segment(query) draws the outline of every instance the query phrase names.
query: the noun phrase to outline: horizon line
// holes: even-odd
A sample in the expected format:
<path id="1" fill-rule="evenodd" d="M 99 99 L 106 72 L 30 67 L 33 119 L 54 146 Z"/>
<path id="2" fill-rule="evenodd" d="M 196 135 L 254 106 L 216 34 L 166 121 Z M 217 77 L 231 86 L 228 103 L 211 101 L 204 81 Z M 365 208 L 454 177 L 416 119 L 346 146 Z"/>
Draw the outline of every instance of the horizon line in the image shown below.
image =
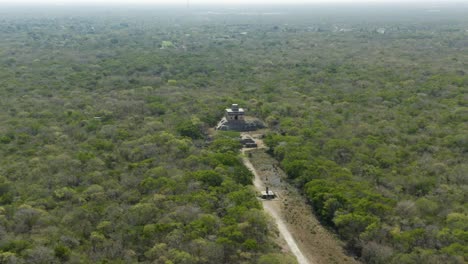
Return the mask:
<path id="1" fill-rule="evenodd" d="M 360 5 L 364 4 L 369 5 L 408 5 L 421 4 L 425 5 L 468 4 L 468 0 L 384 0 L 336 0 L 326 1 L 322 0 L 314 1 L 306 1 L 302 0 L 288 2 L 278 1 L 267 2 L 255 0 L 249 1 L 243 0 L 239 3 L 227 2 L 218 2 L 204 1 L 200 2 L 196 0 L 192 1 L 186 0 L 166 2 L 166 0 L 162 2 L 134 1 L 127 1 L 129 0 L 106 2 L 108 1 L 98 1 L 88 0 L 76 2 L 72 0 L 70 1 L 56 1 L 50 0 L 40 1 L 19 1 L 11 2 L 8 0 L 4 1 L 0 0 L 0 6 L 84 6 L 188 6 L 244 6 L 276 6 L 319 5 Z"/>

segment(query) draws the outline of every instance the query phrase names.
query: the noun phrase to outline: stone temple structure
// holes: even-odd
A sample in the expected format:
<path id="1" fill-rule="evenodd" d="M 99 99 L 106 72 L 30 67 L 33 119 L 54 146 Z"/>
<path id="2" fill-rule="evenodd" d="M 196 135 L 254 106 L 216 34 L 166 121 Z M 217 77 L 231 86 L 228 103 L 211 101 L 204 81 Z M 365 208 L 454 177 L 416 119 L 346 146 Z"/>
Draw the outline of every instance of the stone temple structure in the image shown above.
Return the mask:
<path id="1" fill-rule="evenodd" d="M 232 104 L 231 108 L 227 108 L 225 111 L 225 118 L 229 121 L 233 122 L 240 121 L 244 121 L 244 117 L 245 113 L 243 108 L 239 108 L 238 104 Z"/>
<path id="2" fill-rule="evenodd" d="M 246 117 L 244 109 L 239 107 L 238 104 L 232 104 L 231 108 L 225 109 L 225 113 L 223 117 L 216 127 L 216 130 L 222 130 L 245 131 L 253 131 L 265 127 L 263 123 L 259 120 L 255 118 L 250 118 Z"/>

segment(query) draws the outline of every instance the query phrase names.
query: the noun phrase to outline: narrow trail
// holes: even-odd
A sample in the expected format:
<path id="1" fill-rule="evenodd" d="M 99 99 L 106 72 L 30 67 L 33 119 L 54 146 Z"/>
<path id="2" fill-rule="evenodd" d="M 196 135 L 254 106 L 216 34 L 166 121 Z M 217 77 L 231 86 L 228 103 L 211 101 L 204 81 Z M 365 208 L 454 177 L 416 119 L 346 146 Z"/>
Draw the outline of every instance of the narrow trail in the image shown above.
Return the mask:
<path id="1" fill-rule="evenodd" d="M 312 264 L 314 263 L 305 257 L 305 256 L 299 248 L 296 242 L 280 214 L 281 214 L 275 206 L 271 206 L 274 201 L 268 200 L 263 200 L 262 203 L 264 209 L 272 216 L 276 223 L 278 227 L 279 232 L 286 242 L 289 247 L 291 251 L 296 257 L 299 264 Z M 265 186 L 253 165 L 247 157 L 243 157 L 243 162 L 245 166 L 251 170 L 255 177 L 254 181 L 254 185 L 259 192 L 265 190 Z M 245 148 L 241 151 L 245 154 Z"/>

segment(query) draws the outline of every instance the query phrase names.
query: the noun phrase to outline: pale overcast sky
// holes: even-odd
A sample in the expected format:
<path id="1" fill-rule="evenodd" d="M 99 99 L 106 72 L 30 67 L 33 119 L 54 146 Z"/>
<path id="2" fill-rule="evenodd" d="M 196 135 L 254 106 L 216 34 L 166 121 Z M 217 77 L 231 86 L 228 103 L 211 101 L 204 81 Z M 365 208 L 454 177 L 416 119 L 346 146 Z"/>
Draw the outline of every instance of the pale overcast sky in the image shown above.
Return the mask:
<path id="1" fill-rule="evenodd" d="M 450 2 L 468 2 L 468 0 L 454 0 L 452 1 L 448 0 L 0 0 L 0 4 L 56 4 L 60 5 L 81 4 L 103 4 L 107 5 L 122 4 L 161 4 L 186 5 L 188 1 L 189 1 L 191 5 L 204 4 L 269 4 L 302 4 L 325 3 L 359 3 L 357 2 L 366 3 L 403 3 L 412 2 L 432 4 Z"/>

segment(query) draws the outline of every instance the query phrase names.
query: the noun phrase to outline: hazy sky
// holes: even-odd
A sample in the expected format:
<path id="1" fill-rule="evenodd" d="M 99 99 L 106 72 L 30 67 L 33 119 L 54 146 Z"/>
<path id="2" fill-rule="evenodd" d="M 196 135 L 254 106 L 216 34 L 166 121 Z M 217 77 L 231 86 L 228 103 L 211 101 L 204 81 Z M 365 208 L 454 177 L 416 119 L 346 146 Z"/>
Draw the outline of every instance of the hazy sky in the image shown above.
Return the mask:
<path id="1" fill-rule="evenodd" d="M 449 0 L 0 0 L 0 4 L 27 4 L 31 3 L 36 4 L 56 4 L 60 5 L 81 4 L 158 4 L 163 4 L 186 5 L 188 1 L 189 1 L 191 5 L 204 4 L 301 4 L 324 3 L 354 3 L 358 2 L 373 3 L 397 3 L 414 2 L 431 4 L 432 3 L 441 3 L 448 2 Z M 468 2 L 468 0 L 453 0 L 456 2 Z"/>

